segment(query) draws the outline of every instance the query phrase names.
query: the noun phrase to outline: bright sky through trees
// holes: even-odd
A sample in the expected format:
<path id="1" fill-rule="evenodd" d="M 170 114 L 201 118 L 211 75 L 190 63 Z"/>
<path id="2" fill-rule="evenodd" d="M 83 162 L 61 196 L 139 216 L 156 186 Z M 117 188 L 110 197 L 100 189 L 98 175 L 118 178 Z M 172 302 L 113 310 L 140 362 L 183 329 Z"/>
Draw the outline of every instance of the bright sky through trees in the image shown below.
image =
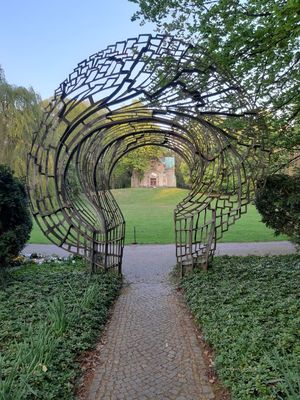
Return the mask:
<path id="1" fill-rule="evenodd" d="M 126 0 L 87 0 L 83 2 L 78 0 L 53 0 L 49 2 L 34 0 L 22 1 L 18 0 L 2 1 L 1 8 L 0 41 L 0 64 L 5 71 L 6 79 L 9 83 L 27 87 L 32 86 L 44 99 L 52 96 L 55 90 L 79 62 L 110 44 L 144 33 L 151 33 L 154 28 L 150 24 L 140 27 L 138 22 L 133 23 L 129 20 L 138 7 Z"/>

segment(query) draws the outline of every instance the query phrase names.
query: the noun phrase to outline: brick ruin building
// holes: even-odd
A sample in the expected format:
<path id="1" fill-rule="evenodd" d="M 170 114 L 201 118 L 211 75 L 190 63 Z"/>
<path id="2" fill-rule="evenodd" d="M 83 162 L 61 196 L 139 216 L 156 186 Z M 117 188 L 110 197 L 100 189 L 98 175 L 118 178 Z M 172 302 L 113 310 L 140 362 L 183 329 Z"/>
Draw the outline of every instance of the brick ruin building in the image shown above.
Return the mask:
<path id="1" fill-rule="evenodd" d="M 175 157 L 162 157 L 158 159 L 152 159 L 149 164 L 149 166 L 142 177 L 137 171 L 133 171 L 131 179 L 131 188 L 144 187 L 176 187 L 175 164 Z"/>

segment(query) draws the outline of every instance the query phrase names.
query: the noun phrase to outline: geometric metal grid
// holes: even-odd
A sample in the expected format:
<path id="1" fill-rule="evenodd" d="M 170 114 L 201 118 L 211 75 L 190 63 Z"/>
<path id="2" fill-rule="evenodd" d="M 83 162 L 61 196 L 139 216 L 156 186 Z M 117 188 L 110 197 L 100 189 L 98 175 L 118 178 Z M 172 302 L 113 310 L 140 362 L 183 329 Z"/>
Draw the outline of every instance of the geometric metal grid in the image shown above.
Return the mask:
<path id="1" fill-rule="evenodd" d="M 252 112 L 253 106 L 238 86 L 222 76 L 212 66 L 195 64 L 194 55 L 196 48 L 172 37 L 161 35 L 142 35 L 115 44 L 81 62 L 56 91 L 38 131 L 35 135 L 28 158 L 28 190 L 33 215 L 44 233 L 53 243 L 75 254 L 80 254 L 90 261 L 92 270 L 116 268 L 121 273 L 125 228 L 125 222 L 121 211 L 110 190 L 110 179 L 113 169 L 121 157 L 140 146 L 153 145 L 169 148 L 176 152 L 185 160 L 191 171 L 192 187 L 188 195 L 174 210 L 176 254 L 183 275 L 189 269 L 199 266 L 206 269 L 213 257 L 217 241 L 229 227 L 247 211 L 247 206 L 253 197 L 257 180 L 261 178 L 268 163 L 268 153 L 262 146 L 263 123 L 257 114 Z"/>

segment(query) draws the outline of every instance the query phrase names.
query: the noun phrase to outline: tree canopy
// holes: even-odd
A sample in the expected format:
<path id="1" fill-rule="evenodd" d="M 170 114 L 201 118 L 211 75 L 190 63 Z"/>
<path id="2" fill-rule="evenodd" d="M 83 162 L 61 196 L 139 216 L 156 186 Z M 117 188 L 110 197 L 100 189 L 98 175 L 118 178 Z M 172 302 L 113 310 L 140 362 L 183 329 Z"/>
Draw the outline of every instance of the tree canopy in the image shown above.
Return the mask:
<path id="1" fill-rule="evenodd" d="M 270 145 L 278 149 L 286 149 L 290 151 L 300 151 L 299 119 L 300 109 L 299 83 L 300 79 L 299 65 L 300 55 L 299 39 L 300 27 L 300 8 L 298 0 L 156 0 L 128 0 L 139 5 L 140 10 L 135 13 L 133 20 L 148 21 L 155 22 L 160 32 L 170 34 L 196 45 L 195 60 L 202 64 L 213 65 L 227 80 L 239 86 L 251 99 L 255 105 L 257 111 L 264 115 L 268 125 Z"/>
<path id="2" fill-rule="evenodd" d="M 26 164 L 27 152 L 29 151 L 34 131 L 36 130 L 42 114 L 41 100 L 38 94 L 31 88 L 28 89 L 12 85 L 6 81 L 3 69 L 0 68 L 0 139 L 1 143 L 0 152 L 0 157 L 1 163 L 9 165 L 15 171 L 18 176 L 24 176 L 26 172 Z"/>

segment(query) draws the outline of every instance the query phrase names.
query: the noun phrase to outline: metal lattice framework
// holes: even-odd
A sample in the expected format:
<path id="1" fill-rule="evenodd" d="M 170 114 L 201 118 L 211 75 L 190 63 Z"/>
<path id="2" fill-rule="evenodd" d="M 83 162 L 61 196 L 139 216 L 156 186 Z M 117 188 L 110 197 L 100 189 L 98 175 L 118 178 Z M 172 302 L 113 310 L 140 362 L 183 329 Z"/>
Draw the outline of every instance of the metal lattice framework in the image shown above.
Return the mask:
<path id="1" fill-rule="evenodd" d="M 56 91 L 39 130 L 35 136 L 28 159 L 28 189 L 33 214 L 45 235 L 54 243 L 68 251 L 82 255 L 91 261 L 92 269 L 103 268 L 116 268 L 121 272 L 125 230 L 125 222 L 121 211 L 110 190 L 110 176 L 118 160 L 129 152 L 142 146 L 151 145 L 163 146 L 177 152 L 186 162 L 191 171 L 192 188 L 189 194 L 174 210 L 176 255 L 183 273 L 190 267 L 201 266 L 206 269 L 214 254 L 216 243 L 228 229 L 245 211 L 254 194 L 256 181 L 261 178 L 269 155 L 261 146 L 261 122 L 257 115 L 251 111 L 253 106 L 238 86 L 225 79 L 211 66 L 199 66 L 194 60 L 197 49 L 171 37 L 143 35 L 117 43 L 81 62 Z"/>

